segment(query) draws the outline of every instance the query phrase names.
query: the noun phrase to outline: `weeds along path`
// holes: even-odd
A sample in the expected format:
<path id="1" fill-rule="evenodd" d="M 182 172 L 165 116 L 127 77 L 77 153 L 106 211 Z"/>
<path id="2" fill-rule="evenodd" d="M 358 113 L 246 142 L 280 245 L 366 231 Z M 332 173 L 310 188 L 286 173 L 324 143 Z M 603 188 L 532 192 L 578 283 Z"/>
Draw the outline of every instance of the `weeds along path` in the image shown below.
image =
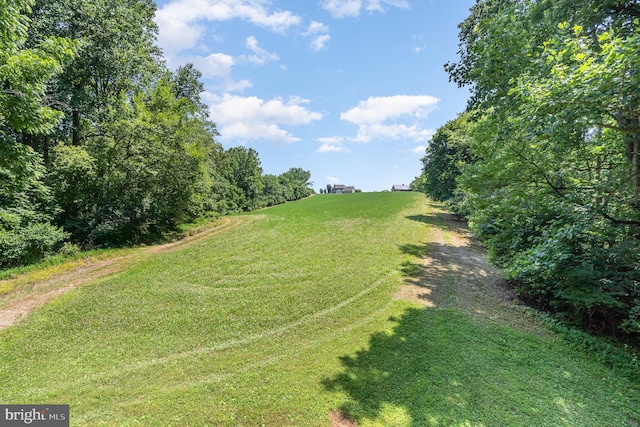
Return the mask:
<path id="1" fill-rule="evenodd" d="M 137 248 L 126 255 L 107 259 L 97 259 L 89 257 L 32 273 L 28 273 L 6 280 L 0 281 L 0 290 L 9 289 L 5 294 L 0 293 L 0 330 L 6 329 L 26 317 L 33 311 L 58 296 L 99 278 L 105 277 L 124 270 L 134 263 L 150 254 L 171 251 L 192 245 L 205 239 L 239 225 L 243 222 L 243 218 L 225 218 L 221 224 L 205 229 L 187 237 L 167 244 Z"/>

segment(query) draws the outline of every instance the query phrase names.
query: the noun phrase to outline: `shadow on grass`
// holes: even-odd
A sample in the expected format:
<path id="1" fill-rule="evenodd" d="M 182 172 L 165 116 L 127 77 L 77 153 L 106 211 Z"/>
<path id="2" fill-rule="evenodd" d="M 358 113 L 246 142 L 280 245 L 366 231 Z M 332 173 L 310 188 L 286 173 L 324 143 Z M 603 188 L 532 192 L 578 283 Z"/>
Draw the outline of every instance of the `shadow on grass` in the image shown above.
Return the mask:
<path id="1" fill-rule="evenodd" d="M 467 237 L 469 232 L 464 223 L 458 224 L 454 223 L 449 226 L 452 232 L 441 234 L 445 236 L 450 236 L 449 241 L 441 236 L 440 241 L 433 241 L 422 244 L 407 244 L 399 246 L 401 252 L 414 258 L 404 261 L 399 267 L 400 272 L 404 275 L 406 284 L 404 296 L 410 299 L 425 303 L 430 306 L 446 306 L 455 299 L 457 293 L 461 292 L 475 291 L 485 287 L 489 284 L 496 284 L 501 281 L 495 270 L 487 263 L 472 236 Z M 502 285 L 502 290 L 505 299 L 513 299 L 512 294 Z M 446 227 L 442 224 L 437 226 L 441 230 Z M 476 307 L 478 311 L 483 307 Z"/>
<path id="2" fill-rule="evenodd" d="M 472 285 L 480 285 L 489 278 L 495 272 L 480 253 L 475 250 L 473 245 L 463 246 L 456 246 L 452 244 L 437 242 L 432 242 L 421 245 L 410 244 L 399 246 L 401 252 L 415 257 L 415 260 L 408 260 L 403 262 L 399 269 L 405 277 L 405 283 L 433 290 L 445 288 L 454 281 Z"/>
<path id="3" fill-rule="evenodd" d="M 433 228 L 437 228 L 443 231 L 443 232 L 453 234 L 467 240 L 473 247 L 479 247 L 477 241 L 469 229 L 466 221 L 456 214 L 442 210 L 443 206 L 439 203 L 435 203 L 430 205 L 431 208 L 428 214 L 419 214 L 406 216 L 407 219 L 424 224 Z"/>
<path id="4" fill-rule="evenodd" d="M 457 215 L 451 213 L 434 210 L 431 214 L 426 214 L 410 215 L 405 218 L 429 225 L 438 227 L 446 231 L 453 232 L 465 235 L 467 237 L 471 236 L 468 230 L 466 222 Z"/>
<path id="5" fill-rule="evenodd" d="M 417 425 L 461 425 L 472 420 L 473 414 L 468 412 L 467 396 L 461 396 L 471 390 L 480 389 L 484 386 L 482 376 L 470 375 L 472 383 L 466 383 L 456 366 L 461 366 L 463 354 L 457 354 L 461 348 L 467 348 L 466 339 L 463 335 L 467 330 L 462 320 L 450 311 L 437 312 L 429 309 L 409 309 L 400 318 L 390 319 L 397 322 L 392 334 L 378 333 L 372 335 L 368 349 L 359 351 L 353 356 L 341 357 L 344 372 L 324 382 L 328 389 L 346 392 L 350 400 L 340 409 L 358 423 L 366 419 L 379 421 L 384 425 L 412 426 Z"/>
<path id="6" fill-rule="evenodd" d="M 368 348 L 341 358 L 343 372 L 324 381 L 324 386 L 330 390 L 345 393 L 348 401 L 339 409 L 356 423 L 372 422 L 384 426 L 450 426 L 595 425 L 608 423 L 614 411 L 619 421 L 632 423 L 633 419 L 622 416 L 618 404 L 613 402 L 613 396 L 620 394 L 612 384 L 598 384 L 596 375 L 583 372 L 581 361 L 541 338 L 502 326 L 476 322 L 453 310 L 446 309 L 412 308 L 405 311 L 400 317 L 389 319 L 396 323 L 391 333 L 372 334 Z"/>
<path id="7" fill-rule="evenodd" d="M 421 426 L 476 426 L 571 425 L 591 426 L 608 425 L 637 425 L 634 398 L 627 398 L 614 383 L 602 384 L 602 365 L 586 361 L 580 353 L 575 353 L 545 337 L 510 327 L 508 323 L 500 323 L 467 315 L 447 302 L 463 293 L 472 293 L 475 286 L 484 286 L 488 280 L 496 280 L 471 239 L 459 239 L 470 235 L 464 222 L 439 213 L 432 215 L 415 215 L 408 218 L 457 234 L 458 238 L 447 241 L 401 245 L 400 250 L 421 260 L 405 262 L 400 268 L 411 291 L 409 296 L 424 303 L 427 307 L 406 309 L 400 316 L 389 319 L 395 323 L 390 333 L 381 332 L 372 334 L 367 348 L 340 358 L 343 367 L 342 372 L 322 382 L 328 390 L 343 393 L 347 398 L 339 410 L 357 424 L 412 427 Z M 468 298 L 467 304 L 476 312 L 485 308 L 482 299 Z M 633 393 L 638 393 L 637 386 L 631 386 Z"/>

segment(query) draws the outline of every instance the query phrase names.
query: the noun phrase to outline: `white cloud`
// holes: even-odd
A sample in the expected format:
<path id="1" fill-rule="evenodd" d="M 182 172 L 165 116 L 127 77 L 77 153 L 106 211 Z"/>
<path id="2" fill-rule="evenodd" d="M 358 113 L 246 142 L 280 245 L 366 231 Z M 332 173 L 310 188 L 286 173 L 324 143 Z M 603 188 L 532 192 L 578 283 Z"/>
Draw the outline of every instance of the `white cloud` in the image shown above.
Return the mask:
<path id="1" fill-rule="evenodd" d="M 409 8 L 410 6 L 409 2 L 405 0 L 323 0 L 321 3 L 321 7 L 329 12 L 334 18 L 357 17 L 363 9 L 370 12 L 385 12 L 385 5 L 394 7 L 405 8 Z"/>
<path id="2" fill-rule="evenodd" d="M 417 125 L 408 126 L 404 124 L 394 124 L 390 125 L 380 124 L 367 124 L 360 126 L 356 138 L 357 141 L 366 143 L 376 139 L 391 139 L 395 140 L 400 139 L 406 139 L 416 141 L 428 141 L 433 135 L 435 131 L 431 129 L 424 129 Z"/>
<path id="3" fill-rule="evenodd" d="M 427 147 L 426 145 L 420 145 L 411 150 L 414 153 L 424 155 Z"/>
<path id="4" fill-rule="evenodd" d="M 195 47 L 205 31 L 202 21 L 225 21 L 235 19 L 242 19 L 275 32 L 284 32 L 291 27 L 298 25 L 302 22 L 301 18 L 289 11 L 270 11 L 269 6 L 271 2 L 267 0 L 176 0 L 167 4 L 158 10 L 155 19 L 159 28 L 158 43 L 165 53 L 170 56 L 178 52 Z"/>
<path id="5" fill-rule="evenodd" d="M 316 52 L 326 48 L 326 44 L 330 41 L 330 35 L 326 34 L 317 37 L 311 42 L 310 42 L 309 46 Z"/>
<path id="6" fill-rule="evenodd" d="M 214 53 L 206 57 L 202 56 L 192 56 L 176 57 L 177 62 L 182 63 L 192 62 L 197 69 L 202 72 L 203 77 L 210 80 L 208 87 L 209 90 L 216 90 L 224 92 L 241 91 L 252 86 L 251 82 L 247 80 L 234 81 L 231 76 L 233 66 L 237 63 L 237 60 L 231 56 L 221 53 Z"/>
<path id="7" fill-rule="evenodd" d="M 313 40 L 309 44 L 312 50 L 316 51 L 316 52 L 326 48 L 327 43 L 329 42 L 331 38 L 329 34 L 329 27 L 321 22 L 315 21 L 311 21 L 311 22 L 306 32 L 303 32 L 302 35 L 306 37 L 313 37 Z"/>
<path id="8" fill-rule="evenodd" d="M 233 67 L 238 64 L 247 63 L 251 63 L 259 65 L 263 65 L 271 61 L 280 59 L 277 54 L 269 52 L 259 46 L 257 39 L 253 36 L 248 36 L 245 42 L 245 46 L 255 54 L 253 55 L 245 55 L 235 58 L 229 55 L 222 53 L 213 53 L 206 57 L 189 55 L 172 57 L 172 62 L 183 63 L 189 62 L 193 63 L 198 70 L 202 72 L 203 77 L 209 79 L 216 79 L 217 84 L 210 83 L 208 87 L 225 93 L 235 91 L 240 91 L 252 86 L 251 82 L 247 80 L 234 81 L 231 76 Z"/>
<path id="9" fill-rule="evenodd" d="M 267 51 L 259 46 L 257 39 L 253 36 L 248 36 L 244 45 L 254 53 L 254 55 L 243 57 L 241 58 L 247 61 L 259 65 L 263 65 L 271 61 L 275 61 L 279 59 L 279 57 L 276 53 L 272 53 Z"/>
<path id="10" fill-rule="evenodd" d="M 425 50 L 427 48 L 427 44 L 424 41 L 424 36 L 421 34 L 417 35 L 416 34 L 413 38 L 414 40 L 418 45 L 414 47 L 411 51 L 416 54 L 421 52 Z"/>
<path id="11" fill-rule="evenodd" d="M 362 5 L 362 0 L 325 0 L 321 3 L 321 7 L 328 11 L 334 18 L 340 18 L 348 16 L 358 16 L 360 12 Z"/>
<path id="12" fill-rule="evenodd" d="M 328 33 L 330 28 L 326 25 L 320 22 L 316 21 L 311 21 L 307 31 L 302 34 L 307 35 L 313 35 L 321 33 Z"/>
<path id="13" fill-rule="evenodd" d="M 407 0 L 367 0 L 365 7 L 366 10 L 371 12 L 373 11 L 384 12 L 384 4 L 395 7 L 404 8 L 409 8 L 410 6 Z"/>
<path id="14" fill-rule="evenodd" d="M 371 97 L 365 101 L 361 101 L 357 106 L 340 115 L 340 119 L 348 121 L 357 124 L 369 124 L 381 122 L 386 120 L 403 116 L 412 116 L 416 118 L 426 118 L 437 106 L 439 99 L 428 95 L 397 95 L 388 97 Z"/>
<path id="15" fill-rule="evenodd" d="M 180 51 L 193 48 L 201 37 L 205 30 L 204 26 L 193 23 L 190 16 L 185 16 L 181 13 L 174 13 L 176 3 L 171 3 L 156 12 L 155 20 L 158 26 L 158 44 L 162 49 L 165 54 L 170 56 Z"/>
<path id="16" fill-rule="evenodd" d="M 388 97 L 371 97 L 365 101 L 361 101 L 357 106 L 341 114 L 341 119 L 358 125 L 358 132 L 355 140 L 361 142 L 368 142 L 375 139 L 408 139 L 416 141 L 426 141 L 434 134 L 433 130 L 423 128 L 420 121 L 426 118 L 437 106 L 439 99 L 434 97 L 423 95 L 412 96 L 408 95 L 397 95 Z M 407 119 L 413 123 L 407 124 Z"/>
<path id="17" fill-rule="evenodd" d="M 324 143 L 315 151 L 318 153 L 341 152 L 349 152 L 350 150 L 340 145 L 336 145 Z"/>
<path id="18" fill-rule="evenodd" d="M 213 53 L 207 56 L 187 55 L 182 56 L 180 55 L 171 58 L 170 62 L 175 63 L 185 63 L 189 62 L 193 63 L 206 79 L 214 79 L 217 83 L 209 83 L 208 88 L 212 90 L 214 89 L 225 93 L 235 91 L 240 91 L 252 86 L 251 82 L 247 80 L 234 81 L 231 76 L 233 67 L 238 64 L 249 63 L 260 65 L 279 59 L 278 55 L 267 51 L 259 46 L 257 39 L 253 36 L 248 36 L 245 42 L 245 46 L 255 55 L 245 55 L 235 58 L 229 55 L 222 53 Z"/>
<path id="19" fill-rule="evenodd" d="M 339 178 L 332 177 L 330 176 L 326 176 L 325 179 L 331 183 L 335 184 L 341 181 Z"/>
<path id="20" fill-rule="evenodd" d="M 231 70 L 235 62 L 234 57 L 221 53 L 214 53 L 206 57 L 200 56 L 189 57 L 187 62 L 192 62 L 203 75 L 203 77 L 226 77 L 231 74 Z"/>
<path id="21" fill-rule="evenodd" d="M 245 79 L 237 81 L 230 79 L 225 79 L 221 80 L 217 86 L 210 87 L 214 90 L 217 90 L 223 93 L 237 92 L 241 92 L 253 86 L 253 83 L 250 81 Z"/>
<path id="22" fill-rule="evenodd" d="M 317 138 L 321 145 L 316 151 L 318 153 L 341 152 L 350 152 L 350 150 L 342 145 L 344 139 L 340 137 L 325 137 L 321 138 Z"/>
<path id="23" fill-rule="evenodd" d="M 257 139 L 267 140 L 280 144 L 289 144 L 301 140 L 279 126 L 286 125 L 292 126 L 303 125 L 322 118 L 322 114 L 307 109 L 303 105 L 310 101 L 299 97 L 291 97 L 287 101 L 277 98 L 266 101 L 257 97 L 242 97 L 225 93 L 222 97 L 211 97 L 210 117 L 217 123 L 222 139 L 240 139 L 244 140 Z"/>
<path id="24" fill-rule="evenodd" d="M 244 122 L 235 122 L 220 126 L 220 130 L 222 139 L 229 139 L 231 138 L 243 140 L 252 140 L 259 139 L 271 141 L 277 144 L 286 145 L 300 141 L 300 138 L 295 137 L 289 132 L 281 128 L 277 124 L 255 123 L 250 123 L 250 121 Z"/>

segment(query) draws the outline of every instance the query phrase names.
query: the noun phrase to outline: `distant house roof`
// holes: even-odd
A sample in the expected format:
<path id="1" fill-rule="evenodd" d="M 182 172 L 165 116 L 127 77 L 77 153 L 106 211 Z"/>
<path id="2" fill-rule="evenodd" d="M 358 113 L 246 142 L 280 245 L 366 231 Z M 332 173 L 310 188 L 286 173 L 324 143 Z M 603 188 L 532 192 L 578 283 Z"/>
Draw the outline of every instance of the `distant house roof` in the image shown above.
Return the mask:
<path id="1" fill-rule="evenodd" d="M 337 185 L 333 185 L 332 189 L 332 193 L 337 193 L 342 194 L 340 193 L 354 192 L 346 190 L 354 187 L 349 187 L 345 185 L 339 184 L 335 184 Z"/>
<path id="2" fill-rule="evenodd" d="M 406 185 L 393 185 L 391 191 L 411 191 L 411 190 L 410 186 Z"/>
<path id="3" fill-rule="evenodd" d="M 341 191 L 344 193 L 354 193 L 355 191 L 355 187 L 353 186 L 344 186 L 343 190 Z"/>

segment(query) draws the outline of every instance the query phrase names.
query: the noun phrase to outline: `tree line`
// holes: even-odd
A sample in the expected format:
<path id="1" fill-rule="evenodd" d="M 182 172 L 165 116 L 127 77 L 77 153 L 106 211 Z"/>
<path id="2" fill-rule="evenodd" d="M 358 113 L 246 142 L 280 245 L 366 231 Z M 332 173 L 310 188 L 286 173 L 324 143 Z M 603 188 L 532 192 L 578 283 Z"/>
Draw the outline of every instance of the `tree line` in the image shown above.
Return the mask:
<path id="1" fill-rule="evenodd" d="M 439 129 L 425 152 L 422 174 L 412 184 L 435 199 L 446 202 L 459 213 L 467 217 L 474 232 L 487 246 L 491 259 L 503 269 L 507 278 L 524 298 L 592 331 L 637 339 L 640 335 L 640 75 L 640 3 L 633 0 L 479 0 L 460 27 L 459 60 L 445 65 L 452 81 L 470 89 L 472 97 L 465 112 Z"/>
<path id="2" fill-rule="evenodd" d="M 215 140 L 219 135 L 202 99 L 201 73 L 189 63 L 173 71 L 167 68 L 156 45 L 155 3 L 151 0 L 6 0 L 0 11 L 0 268 L 37 261 L 71 244 L 89 246 L 132 244 L 174 230 L 181 224 L 203 216 L 247 211 L 305 197 L 312 193 L 309 171 L 294 167 L 278 176 L 263 174 L 258 153 L 252 148 L 234 147 L 226 150 Z"/>

